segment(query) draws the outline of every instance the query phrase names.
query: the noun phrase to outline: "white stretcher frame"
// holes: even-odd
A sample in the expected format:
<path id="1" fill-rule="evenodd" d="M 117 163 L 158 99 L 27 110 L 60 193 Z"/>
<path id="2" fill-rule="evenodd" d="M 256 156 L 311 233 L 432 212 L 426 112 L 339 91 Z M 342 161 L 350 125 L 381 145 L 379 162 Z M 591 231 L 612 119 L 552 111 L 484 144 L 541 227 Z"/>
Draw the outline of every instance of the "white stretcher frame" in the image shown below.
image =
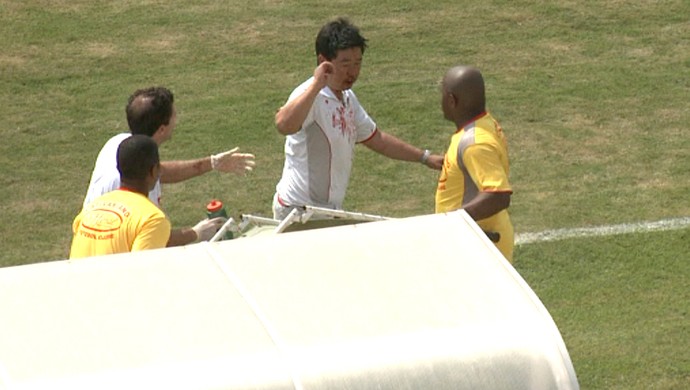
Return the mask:
<path id="1" fill-rule="evenodd" d="M 309 221 L 314 217 L 322 219 L 329 218 L 365 222 L 383 221 L 393 218 L 378 215 L 325 208 L 313 206 L 303 206 L 305 207 L 294 208 L 285 219 L 281 220 L 247 214 L 241 216 L 242 220 L 239 224 L 233 218 L 229 218 L 218 231 L 209 241 L 214 242 L 219 241 L 224 237 L 226 232 L 230 232 L 236 235 L 240 235 L 253 226 L 276 226 L 272 233 L 277 234 L 283 233 L 288 227 L 296 223 L 305 223 Z"/>
<path id="2" fill-rule="evenodd" d="M 239 224 L 233 218 L 229 218 L 209 241 L 214 242 L 221 241 L 227 232 L 231 232 L 234 236 L 239 237 L 254 226 L 275 226 L 276 228 L 270 232 L 274 234 L 284 233 L 293 224 L 300 223 L 304 224 L 308 222 L 314 217 L 321 219 L 336 219 L 360 222 L 371 222 L 389 220 L 394 218 L 371 214 L 341 210 L 331 209 L 313 206 L 303 206 L 292 210 L 285 219 L 281 220 L 247 214 L 241 216 L 242 220 Z M 485 232 L 492 242 L 498 242 L 500 238 L 500 234 L 496 232 Z"/>

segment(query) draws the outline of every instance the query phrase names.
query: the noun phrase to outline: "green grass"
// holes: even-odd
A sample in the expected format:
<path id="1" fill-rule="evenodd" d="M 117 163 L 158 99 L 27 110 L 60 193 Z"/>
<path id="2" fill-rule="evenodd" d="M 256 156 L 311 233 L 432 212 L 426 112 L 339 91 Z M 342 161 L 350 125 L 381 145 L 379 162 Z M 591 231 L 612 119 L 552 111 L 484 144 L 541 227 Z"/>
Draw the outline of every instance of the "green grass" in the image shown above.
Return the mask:
<path id="1" fill-rule="evenodd" d="M 0 144 L 1 267 L 66 258 L 68 252 L 71 222 L 81 206 L 96 155 L 107 138 L 126 129 L 124 105 L 131 91 L 150 85 L 166 85 L 174 91 L 180 117 L 173 139 L 160 149 L 163 159 L 193 158 L 238 146 L 257 155 L 257 169 L 247 178 L 211 174 L 164 188 L 163 205 L 175 226 L 192 225 L 204 216 L 204 204 L 213 197 L 223 199 L 232 214 L 250 213 L 270 216 L 270 201 L 281 172 L 283 139 L 273 127 L 273 115 L 295 86 L 308 77 L 314 68 L 313 39 L 320 25 L 335 16 L 348 15 L 370 40 L 361 77 L 355 88 L 360 100 L 382 129 L 419 146 L 443 152 L 454 128 L 441 117 L 438 82 L 447 68 L 460 62 L 480 66 L 487 82 L 489 108 L 508 133 L 514 194 L 510 211 L 517 232 L 632 222 L 690 215 L 690 150 L 688 97 L 690 93 L 690 5 L 685 1 L 485 1 L 430 0 L 332 1 L 92 1 L 0 0 Z M 686 231 L 532 244 L 516 249 L 516 266 L 539 295 L 561 328 L 583 388 L 684 389 L 690 381 L 687 348 L 688 272 Z M 345 208 L 398 217 L 432 213 L 437 173 L 418 165 L 391 161 L 359 147 Z"/>
<path id="2" fill-rule="evenodd" d="M 536 292 L 555 320 L 566 342 L 582 389 L 685 389 L 690 381 L 690 350 L 686 347 L 689 333 L 690 269 L 687 265 L 687 256 L 679 255 L 679 249 L 686 248 L 690 235 L 690 229 L 678 231 L 623 235 L 601 238 L 577 239 L 519 246 L 515 256 L 521 260 L 516 268 Z"/>

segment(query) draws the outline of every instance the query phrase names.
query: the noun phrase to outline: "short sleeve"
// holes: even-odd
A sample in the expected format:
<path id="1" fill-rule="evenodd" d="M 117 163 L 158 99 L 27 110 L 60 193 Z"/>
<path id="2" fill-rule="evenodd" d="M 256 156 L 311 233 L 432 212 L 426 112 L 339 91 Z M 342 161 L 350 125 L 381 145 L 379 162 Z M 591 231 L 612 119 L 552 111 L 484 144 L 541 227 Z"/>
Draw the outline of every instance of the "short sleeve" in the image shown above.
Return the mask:
<path id="1" fill-rule="evenodd" d="M 492 145 L 486 144 L 476 144 L 468 147 L 462 155 L 463 163 L 479 190 L 483 192 L 512 192 L 512 188 L 509 182 L 508 175 L 501 162 L 498 151 Z"/>
<path id="2" fill-rule="evenodd" d="M 308 80 L 293 90 L 286 102 L 286 104 L 294 100 L 298 97 L 305 93 L 308 87 L 313 79 L 313 77 Z M 315 108 L 316 104 L 312 104 L 307 116 L 302 124 L 302 129 L 308 127 L 308 125 L 314 121 L 315 112 Z"/>
<path id="3" fill-rule="evenodd" d="M 156 217 L 146 222 L 135 238 L 131 250 L 136 251 L 151 249 L 165 248 L 169 240 L 171 231 L 171 225 L 168 219 L 163 216 L 159 217 Z"/>

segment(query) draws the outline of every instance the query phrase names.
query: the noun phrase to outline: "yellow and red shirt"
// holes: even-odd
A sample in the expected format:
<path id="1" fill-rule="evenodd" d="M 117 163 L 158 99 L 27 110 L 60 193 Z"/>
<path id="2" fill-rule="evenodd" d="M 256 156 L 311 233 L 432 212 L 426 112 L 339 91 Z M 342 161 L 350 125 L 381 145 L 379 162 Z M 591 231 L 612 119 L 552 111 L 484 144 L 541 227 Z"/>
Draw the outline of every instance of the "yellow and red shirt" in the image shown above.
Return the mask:
<path id="1" fill-rule="evenodd" d="M 442 172 L 439 178 L 435 199 L 437 213 L 448 212 L 460 209 L 481 192 L 513 192 L 509 180 L 509 163 L 507 141 L 502 129 L 496 120 L 486 111 L 457 130 L 452 138 L 444 160 Z M 507 210 L 503 210 L 490 217 L 476 222 L 485 231 L 498 232 L 501 236 L 497 246 L 508 260 L 512 262 L 513 238 L 513 228 Z"/>

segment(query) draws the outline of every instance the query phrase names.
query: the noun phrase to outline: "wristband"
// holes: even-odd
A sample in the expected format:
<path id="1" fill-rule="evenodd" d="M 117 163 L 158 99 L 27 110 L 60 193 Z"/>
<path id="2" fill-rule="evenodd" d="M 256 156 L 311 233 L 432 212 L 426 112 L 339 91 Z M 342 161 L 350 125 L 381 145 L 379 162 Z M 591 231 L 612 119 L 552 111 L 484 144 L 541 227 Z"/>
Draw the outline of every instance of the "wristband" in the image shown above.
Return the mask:
<path id="1" fill-rule="evenodd" d="M 423 154 L 420 160 L 420 161 L 422 164 L 426 164 L 427 161 L 431 154 L 430 150 L 426 149 L 425 149 Z"/>

